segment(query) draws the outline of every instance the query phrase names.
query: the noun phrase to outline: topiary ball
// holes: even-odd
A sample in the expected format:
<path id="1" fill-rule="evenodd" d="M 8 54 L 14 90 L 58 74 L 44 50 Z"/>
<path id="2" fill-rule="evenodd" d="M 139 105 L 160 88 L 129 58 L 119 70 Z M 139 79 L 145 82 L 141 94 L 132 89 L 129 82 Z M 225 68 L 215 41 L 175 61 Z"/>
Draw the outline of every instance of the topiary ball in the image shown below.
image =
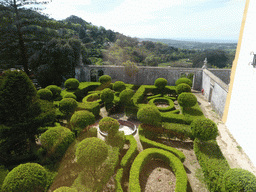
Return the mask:
<path id="1" fill-rule="evenodd" d="M 109 135 L 106 138 L 106 142 L 107 144 L 112 146 L 113 147 L 118 147 L 119 149 L 123 149 L 125 142 L 125 135 L 123 131 L 119 131 L 121 132 L 118 132 L 114 135 L 113 136 Z"/>
<path id="2" fill-rule="evenodd" d="M 95 123 L 95 117 L 92 112 L 86 111 L 88 110 L 84 110 L 82 111 L 76 111 L 72 116 L 70 122 L 70 124 L 72 128 L 72 130 L 76 129 L 81 130 L 87 127 L 87 126 L 92 124 Z"/>
<path id="3" fill-rule="evenodd" d="M 164 89 L 167 84 L 167 80 L 163 78 L 159 78 L 155 80 L 154 85 L 159 89 Z"/>
<path id="4" fill-rule="evenodd" d="M 103 75 L 99 78 L 99 82 L 102 84 L 111 83 L 112 79 L 109 75 Z"/>
<path id="5" fill-rule="evenodd" d="M 153 125 L 156 126 L 160 126 L 161 124 L 161 115 L 159 111 L 156 106 L 148 105 L 145 106 L 139 109 L 138 113 L 137 111 L 137 116 L 138 120 L 145 124 Z"/>
<path id="6" fill-rule="evenodd" d="M 252 192 L 256 191 L 256 179 L 255 175 L 248 171 L 240 168 L 235 168 L 231 169 L 228 169 L 230 170 L 226 171 L 223 177 L 223 191 L 228 192 L 238 192 L 243 191 L 248 192 Z"/>
<path id="7" fill-rule="evenodd" d="M 116 81 L 113 85 L 113 90 L 117 92 L 120 92 L 126 89 L 125 83 L 121 81 Z"/>
<path id="8" fill-rule="evenodd" d="M 66 80 L 64 84 L 64 85 L 67 90 L 76 90 L 79 86 L 79 81 L 77 79 L 73 78 L 70 78 Z"/>
<path id="9" fill-rule="evenodd" d="M 76 94 L 75 96 L 73 93 L 68 93 L 64 95 L 64 98 L 72 98 L 76 100 L 77 100 Z"/>
<path id="10" fill-rule="evenodd" d="M 54 99 L 60 96 L 62 89 L 59 87 L 55 85 L 50 85 L 48 86 L 44 89 L 48 89 L 52 92 L 53 96 L 52 98 Z"/>
<path id="11" fill-rule="evenodd" d="M 76 151 L 77 162 L 81 165 L 87 168 L 92 168 L 94 169 L 101 165 L 104 162 L 108 155 L 108 146 L 104 141 L 100 139 L 95 137 L 90 137 L 92 138 L 87 138 L 83 140 L 79 143 L 77 148 Z"/>
<path id="12" fill-rule="evenodd" d="M 49 100 L 51 100 L 53 96 L 52 92 L 48 89 L 44 88 L 46 89 L 41 89 L 37 91 L 38 96 L 39 94 L 40 99 L 45 100 L 51 101 Z"/>
<path id="13" fill-rule="evenodd" d="M 177 86 L 182 83 L 186 83 L 187 84 L 191 87 L 192 87 L 192 81 L 190 79 L 186 78 L 178 78 L 180 79 L 176 80 L 175 85 Z"/>
<path id="14" fill-rule="evenodd" d="M 197 138 L 202 141 L 215 140 L 218 135 L 218 128 L 216 124 L 216 123 L 211 120 L 207 118 L 199 118 L 194 120 L 193 120 L 191 124 L 192 136 L 193 134 L 194 138 Z"/>
<path id="15" fill-rule="evenodd" d="M 54 156 L 57 159 L 63 156 L 65 153 L 70 144 L 74 141 L 75 137 L 73 132 L 69 129 L 65 127 L 60 126 L 58 127 L 54 127 L 49 129 L 41 135 L 41 139 L 42 147 L 47 150 L 47 151 L 50 156 Z"/>
<path id="16" fill-rule="evenodd" d="M 74 112 L 76 109 L 78 105 L 77 101 L 75 99 L 71 98 L 66 98 L 62 99 L 59 103 L 59 110 L 66 115 L 67 115 Z"/>
<path id="17" fill-rule="evenodd" d="M 117 120 L 110 117 L 105 117 L 101 119 L 99 123 L 99 127 L 102 132 L 105 132 L 112 136 L 116 134 L 118 132 L 119 128 L 119 122 Z"/>
<path id="18" fill-rule="evenodd" d="M 45 191 L 46 189 L 48 179 L 47 176 L 47 172 L 44 167 L 36 163 L 28 163 L 24 164 L 21 164 L 16 167 L 10 171 L 4 180 L 3 184 L 2 185 L 2 191 L 11 192 L 17 192 L 15 191 L 24 192 L 32 192 Z"/>
<path id="19" fill-rule="evenodd" d="M 177 100 L 180 106 L 184 107 L 185 108 L 189 108 L 194 106 L 195 104 L 196 106 L 197 100 L 197 99 L 195 95 L 191 93 L 184 92 L 182 93 L 178 96 L 178 100 Z"/>
<path id="20" fill-rule="evenodd" d="M 134 93 L 135 92 L 131 89 L 126 89 L 122 91 L 119 96 L 121 104 L 125 105 L 126 106 L 133 105 L 133 101 L 130 99 L 133 97 Z"/>
<path id="21" fill-rule="evenodd" d="M 191 88 L 188 84 L 182 83 L 177 86 L 176 87 L 176 92 L 178 95 L 184 92 L 191 92 Z"/>
<path id="22" fill-rule="evenodd" d="M 110 103 L 114 100 L 114 92 L 109 88 L 105 88 L 105 89 L 101 91 L 101 93 L 100 97 L 103 102 Z"/>
<path id="23" fill-rule="evenodd" d="M 54 192 L 78 192 L 77 189 L 69 187 L 64 186 L 59 188 L 58 188 L 53 191 Z"/>

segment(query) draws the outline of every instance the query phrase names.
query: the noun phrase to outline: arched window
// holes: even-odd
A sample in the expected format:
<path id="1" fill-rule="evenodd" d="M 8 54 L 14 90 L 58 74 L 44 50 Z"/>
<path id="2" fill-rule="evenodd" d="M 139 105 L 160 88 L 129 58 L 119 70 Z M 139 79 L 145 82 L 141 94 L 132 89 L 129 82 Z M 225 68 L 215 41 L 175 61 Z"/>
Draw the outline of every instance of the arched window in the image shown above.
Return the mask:
<path id="1" fill-rule="evenodd" d="M 94 69 L 93 68 L 90 72 L 90 81 L 93 82 L 97 82 L 97 71 Z"/>
<path id="2" fill-rule="evenodd" d="M 99 70 L 98 71 L 98 77 L 99 77 L 103 75 L 104 75 L 104 71 L 101 69 Z"/>

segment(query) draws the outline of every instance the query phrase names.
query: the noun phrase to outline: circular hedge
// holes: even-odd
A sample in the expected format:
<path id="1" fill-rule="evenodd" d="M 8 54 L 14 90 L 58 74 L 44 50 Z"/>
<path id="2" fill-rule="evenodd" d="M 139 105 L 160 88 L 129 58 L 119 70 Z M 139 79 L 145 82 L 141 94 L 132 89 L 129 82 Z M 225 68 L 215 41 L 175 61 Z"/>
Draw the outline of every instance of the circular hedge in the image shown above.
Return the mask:
<path id="1" fill-rule="evenodd" d="M 45 88 L 48 89 L 52 92 L 53 96 L 53 99 L 58 98 L 56 97 L 60 96 L 62 89 L 56 85 L 50 85 Z"/>
<path id="2" fill-rule="evenodd" d="M 159 78 L 155 80 L 154 85 L 159 89 L 164 89 L 167 84 L 167 80 L 164 78 Z"/>
<path id="3" fill-rule="evenodd" d="M 53 191 L 54 192 L 78 192 L 77 189 L 69 187 L 64 186 L 59 188 L 58 188 Z"/>
<path id="4" fill-rule="evenodd" d="M 44 167 L 36 163 L 27 163 L 25 164 L 21 164 L 10 171 L 4 180 L 3 184 L 2 185 L 2 191 L 11 192 L 18 192 L 16 191 L 23 192 L 32 192 L 45 191 L 47 184 L 47 172 Z"/>
<path id="5" fill-rule="evenodd" d="M 88 110 L 85 110 L 81 111 L 76 111 L 72 116 L 70 122 L 72 129 L 72 130 L 75 129 L 83 129 L 87 127 L 87 126 L 92 124 L 95 123 L 95 117 L 92 112 L 86 111 Z"/>
<path id="6" fill-rule="evenodd" d="M 218 135 L 218 128 L 216 124 L 216 123 L 211 120 L 207 118 L 200 118 L 193 120 L 191 124 L 192 135 L 196 138 L 197 138 L 202 141 L 215 140 Z"/>
<path id="7" fill-rule="evenodd" d="M 109 134 L 107 135 L 112 135 L 112 136 L 116 134 L 118 132 L 119 128 L 119 123 L 116 119 L 109 117 L 106 117 L 102 118 L 99 122 L 99 127 L 102 132 L 105 132 Z"/>
<path id="8" fill-rule="evenodd" d="M 180 79 L 176 80 L 175 85 L 177 86 L 182 83 L 188 84 L 191 88 L 192 86 L 192 81 L 190 79 L 186 78 L 178 78 Z"/>
<path id="9" fill-rule="evenodd" d="M 125 83 L 121 81 L 116 81 L 113 85 L 113 90 L 119 92 L 120 92 L 126 89 Z"/>
<path id="10" fill-rule="evenodd" d="M 92 138 L 87 138 L 83 140 L 79 143 L 77 148 L 76 151 L 77 162 L 81 165 L 88 168 L 94 168 L 94 169 L 101 165 L 104 162 L 108 155 L 108 145 L 102 140 L 96 137 L 90 137 Z"/>
<path id="11" fill-rule="evenodd" d="M 49 129 L 41 135 L 41 139 L 42 147 L 46 149 L 49 155 L 52 155 L 57 158 L 56 159 L 63 156 L 65 153 L 70 144 L 72 143 L 75 138 L 74 133 L 69 129 L 65 127 L 59 126 L 61 127 L 54 127 Z"/>
<path id="12" fill-rule="evenodd" d="M 59 103 L 59 109 L 62 113 L 66 114 L 73 113 L 77 107 L 78 105 L 77 101 L 75 99 L 71 98 L 66 98 L 62 99 Z"/>
<path id="13" fill-rule="evenodd" d="M 102 83 L 100 84 L 111 83 L 112 79 L 109 75 L 102 75 L 99 79 L 99 82 Z"/>
<path id="14" fill-rule="evenodd" d="M 195 95 L 191 93 L 184 92 L 182 93 L 178 96 L 178 100 L 177 100 L 180 106 L 185 107 L 183 108 L 188 108 L 193 106 L 196 105 L 197 101 L 197 99 Z"/>
<path id="15" fill-rule="evenodd" d="M 147 105 L 143 107 L 138 110 L 137 115 L 138 120 L 145 124 L 148 124 L 156 126 L 160 126 L 161 122 L 161 115 L 159 111 L 156 106 L 148 105 Z"/>
<path id="16" fill-rule="evenodd" d="M 178 95 L 184 92 L 191 92 L 191 88 L 188 84 L 184 83 L 182 83 L 177 86 L 176 87 L 176 92 Z"/>
<path id="17" fill-rule="evenodd" d="M 134 93 L 135 92 L 131 89 L 126 89 L 122 91 L 119 96 L 120 98 L 120 102 L 124 105 L 126 106 L 133 105 L 133 101 L 130 99 L 133 97 Z"/>
<path id="18" fill-rule="evenodd" d="M 64 95 L 64 98 L 73 98 L 73 99 L 77 100 L 77 98 L 75 94 L 71 93 L 68 93 Z"/>
<path id="19" fill-rule="evenodd" d="M 156 106 L 159 111 L 164 112 L 173 110 L 175 107 L 174 108 L 174 103 L 171 99 L 163 97 L 156 97 L 158 98 L 154 98 L 149 101 L 148 104 L 155 106 Z M 157 107 L 155 104 L 155 102 L 163 102 L 168 104 L 169 106 L 164 108 L 160 107 Z"/>
<path id="20" fill-rule="evenodd" d="M 77 79 L 73 78 L 70 78 L 66 80 L 64 84 L 64 85 L 67 90 L 76 90 L 79 86 L 79 81 Z"/>
<path id="21" fill-rule="evenodd" d="M 39 94 L 40 99 L 45 100 L 51 101 L 49 100 L 51 100 L 53 96 L 52 92 L 48 89 L 44 88 L 45 89 L 41 89 L 37 91 L 38 96 Z"/>
<path id="22" fill-rule="evenodd" d="M 105 88 L 105 89 L 101 91 L 101 93 L 100 97 L 103 102 L 110 103 L 114 100 L 114 92 L 109 88 Z"/>
<path id="23" fill-rule="evenodd" d="M 230 192 L 241 192 L 239 191 L 251 192 L 256 191 L 256 179 L 255 175 L 248 171 L 240 168 L 234 168 L 232 169 L 228 169 L 230 170 L 226 171 L 223 177 L 223 191 Z"/>

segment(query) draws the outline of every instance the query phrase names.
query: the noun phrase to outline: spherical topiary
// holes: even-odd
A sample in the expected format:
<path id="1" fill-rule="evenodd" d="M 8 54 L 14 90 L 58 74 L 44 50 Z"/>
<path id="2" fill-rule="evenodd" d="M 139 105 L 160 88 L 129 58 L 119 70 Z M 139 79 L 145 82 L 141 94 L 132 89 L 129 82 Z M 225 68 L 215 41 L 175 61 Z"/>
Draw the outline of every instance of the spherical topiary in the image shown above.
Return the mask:
<path id="1" fill-rule="evenodd" d="M 18 191 L 23 192 L 32 192 L 45 191 L 47 184 L 47 172 L 44 167 L 36 163 L 28 163 L 24 164 L 21 164 L 13 169 L 13 170 L 9 172 L 4 181 L 2 187 L 2 191 L 10 192 L 14 192 Z"/>
<path id="2" fill-rule="evenodd" d="M 53 191 L 54 192 L 78 192 L 77 189 L 69 187 L 64 186 L 59 188 L 58 188 Z"/>
<path id="3" fill-rule="evenodd" d="M 119 96 L 120 98 L 120 102 L 124 105 L 126 106 L 133 105 L 133 101 L 130 99 L 133 97 L 134 93 L 135 92 L 131 89 L 126 89 L 122 91 Z"/>
<path id="4" fill-rule="evenodd" d="M 95 117 L 92 112 L 86 111 L 88 110 L 85 110 L 81 111 L 76 111 L 72 116 L 70 122 L 72 129 L 72 130 L 76 129 L 80 130 L 86 128 L 87 126 L 92 124 L 95 123 Z"/>
<path id="5" fill-rule="evenodd" d="M 105 89 L 101 91 L 101 93 L 100 97 L 103 102 L 110 103 L 114 100 L 114 92 L 109 88 L 105 88 Z"/>
<path id="6" fill-rule="evenodd" d="M 45 88 L 48 89 L 52 92 L 53 96 L 52 98 L 54 99 L 58 97 L 59 96 L 60 96 L 62 89 L 56 85 L 50 85 Z"/>
<path id="7" fill-rule="evenodd" d="M 182 83 L 186 83 L 187 84 L 191 87 L 192 87 L 192 81 L 190 79 L 186 78 L 178 78 L 180 79 L 176 80 L 175 85 L 177 86 Z"/>
<path id="8" fill-rule="evenodd" d="M 49 100 L 47 101 L 51 100 L 52 96 L 53 96 L 52 92 L 48 89 L 44 88 L 46 89 L 42 89 L 38 90 L 37 94 L 39 95 L 40 99 L 45 100 Z"/>
<path id="9" fill-rule="evenodd" d="M 114 135 L 118 132 L 119 128 L 119 122 L 117 120 L 110 117 L 104 117 L 104 118 L 100 120 L 99 125 L 100 130 L 103 132 L 105 132 L 109 134 L 107 135 Z"/>
<path id="10" fill-rule="evenodd" d="M 167 84 L 167 80 L 163 78 L 159 78 L 155 80 L 154 85 L 159 89 L 164 89 Z"/>
<path id="11" fill-rule="evenodd" d="M 159 111 L 156 106 L 148 105 L 145 106 L 139 109 L 138 113 L 137 114 L 137 118 L 143 123 L 156 126 L 160 126 L 161 122 L 161 115 Z"/>
<path id="12" fill-rule="evenodd" d="M 191 93 L 184 92 L 182 93 L 178 96 L 178 101 L 179 105 L 185 108 L 188 108 L 193 106 L 197 103 L 197 99 L 195 95 Z"/>
<path id="13" fill-rule="evenodd" d="M 76 100 L 77 100 L 76 94 L 75 96 L 73 93 L 68 93 L 64 95 L 64 98 L 72 98 Z"/>
<path id="14" fill-rule="evenodd" d="M 218 128 L 216 124 L 216 123 L 211 120 L 207 118 L 200 118 L 193 120 L 191 124 L 192 135 L 196 138 L 197 138 L 202 141 L 215 140 L 218 135 Z"/>
<path id="15" fill-rule="evenodd" d="M 113 90 L 116 91 L 120 92 L 126 89 L 125 83 L 121 81 L 116 81 L 113 85 Z"/>
<path id="16" fill-rule="evenodd" d="M 106 143 L 112 146 L 113 147 L 118 147 L 119 149 L 123 149 L 123 148 L 125 141 L 125 135 L 123 131 L 120 131 L 118 132 L 114 135 L 112 135 L 114 136 L 108 135 L 106 139 Z"/>
<path id="17" fill-rule="evenodd" d="M 248 171 L 240 168 L 235 168 L 231 169 L 228 169 L 230 170 L 226 171 L 223 177 L 223 191 L 228 192 L 241 192 L 239 191 L 248 192 L 252 192 L 256 191 L 256 179 L 255 175 Z"/>
<path id="18" fill-rule="evenodd" d="M 42 147 L 47 150 L 48 154 L 55 157 L 57 160 L 60 156 L 61 158 L 65 153 L 70 144 L 73 142 L 75 137 L 73 132 L 68 129 L 69 128 L 58 126 L 60 127 L 54 127 L 49 129 L 41 135 L 41 139 Z"/>
<path id="19" fill-rule="evenodd" d="M 66 98 L 62 99 L 59 103 L 59 110 L 66 115 L 74 112 L 78 105 L 77 101 L 75 99 L 71 98 Z"/>
<path id="20" fill-rule="evenodd" d="M 99 82 L 102 83 L 100 84 L 111 83 L 112 79 L 109 75 L 102 75 L 99 79 Z"/>
<path id="21" fill-rule="evenodd" d="M 184 83 L 182 83 L 177 86 L 176 87 L 176 92 L 178 95 L 184 92 L 191 92 L 191 88 L 188 84 Z"/>
<path id="22" fill-rule="evenodd" d="M 68 90 L 74 90 L 78 88 L 79 86 L 79 81 L 77 79 L 73 78 L 70 78 L 66 80 L 64 84 L 65 88 Z"/>
<path id="23" fill-rule="evenodd" d="M 79 143 L 77 148 L 76 151 L 77 162 L 81 165 L 85 167 L 90 168 L 96 169 L 99 166 L 104 162 L 108 155 L 108 146 L 104 141 L 100 139 L 95 137 L 90 137 L 92 138 L 87 138 L 85 139 Z"/>

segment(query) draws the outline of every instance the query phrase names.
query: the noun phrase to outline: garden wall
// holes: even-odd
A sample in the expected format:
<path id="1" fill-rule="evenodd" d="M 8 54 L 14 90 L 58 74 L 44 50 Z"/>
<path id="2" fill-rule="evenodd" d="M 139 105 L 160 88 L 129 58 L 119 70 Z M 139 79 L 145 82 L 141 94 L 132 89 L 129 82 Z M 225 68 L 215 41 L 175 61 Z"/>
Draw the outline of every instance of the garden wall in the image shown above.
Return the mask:
<path id="1" fill-rule="evenodd" d="M 210 102 L 214 110 L 222 117 L 224 112 L 228 90 L 228 85 L 225 83 L 219 78 L 212 73 L 213 72 L 206 69 L 203 70 L 202 81 L 202 89 L 204 89 L 204 95 L 208 101 L 209 102 Z"/>

